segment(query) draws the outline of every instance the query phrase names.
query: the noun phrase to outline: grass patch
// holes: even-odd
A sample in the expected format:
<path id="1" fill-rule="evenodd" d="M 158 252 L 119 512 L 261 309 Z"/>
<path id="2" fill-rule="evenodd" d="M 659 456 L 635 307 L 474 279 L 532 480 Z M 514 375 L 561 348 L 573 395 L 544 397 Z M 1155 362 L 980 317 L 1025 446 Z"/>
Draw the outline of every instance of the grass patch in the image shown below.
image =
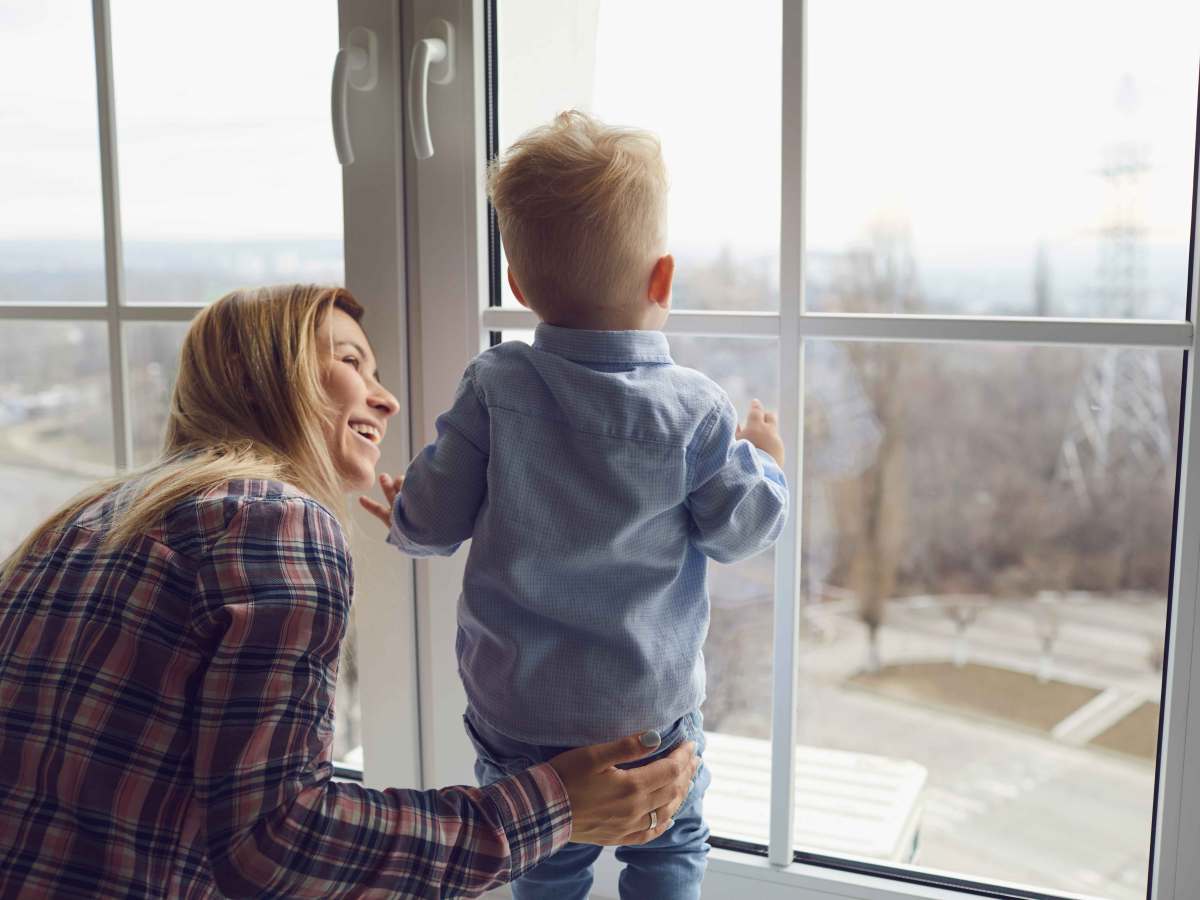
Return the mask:
<path id="1" fill-rule="evenodd" d="M 850 679 L 849 684 L 893 699 L 937 707 L 958 713 L 985 717 L 1047 733 L 1067 716 L 1097 696 L 1100 690 L 1054 680 L 1042 682 L 1032 675 L 973 663 L 957 666 L 950 662 L 904 664 L 887 666 L 876 674 L 862 673 Z"/>
<path id="2" fill-rule="evenodd" d="M 1145 702 L 1093 739 L 1089 744 L 1102 748 L 1142 758 L 1152 762 L 1156 759 L 1159 718 L 1159 703 Z"/>

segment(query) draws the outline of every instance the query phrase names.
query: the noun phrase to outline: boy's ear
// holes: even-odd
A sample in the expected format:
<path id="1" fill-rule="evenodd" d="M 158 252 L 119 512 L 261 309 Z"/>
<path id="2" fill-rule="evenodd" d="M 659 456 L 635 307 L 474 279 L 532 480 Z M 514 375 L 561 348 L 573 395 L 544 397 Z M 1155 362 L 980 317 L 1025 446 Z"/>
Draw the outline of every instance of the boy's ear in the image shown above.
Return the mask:
<path id="1" fill-rule="evenodd" d="M 660 257 L 655 263 L 650 276 L 648 291 L 648 298 L 653 302 L 666 308 L 670 302 L 675 265 L 673 255 L 667 254 Z"/>
<path id="2" fill-rule="evenodd" d="M 507 266 L 507 279 L 510 287 L 515 297 L 522 306 L 528 308 L 528 304 L 515 277 L 511 266 Z"/>

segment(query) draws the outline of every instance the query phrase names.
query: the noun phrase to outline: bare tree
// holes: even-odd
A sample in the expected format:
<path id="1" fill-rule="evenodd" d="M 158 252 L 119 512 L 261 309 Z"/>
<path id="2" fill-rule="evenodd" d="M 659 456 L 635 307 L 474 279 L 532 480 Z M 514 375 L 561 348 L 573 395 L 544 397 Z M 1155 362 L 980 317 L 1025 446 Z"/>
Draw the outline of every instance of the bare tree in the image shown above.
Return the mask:
<path id="1" fill-rule="evenodd" d="M 867 670 L 876 672 L 880 668 L 879 633 L 883 623 L 885 602 L 894 595 L 907 530 L 908 468 L 906 433 L 909 398 L 907 386 L 909 354 L 906 346 L 884 346 L 856 343 L 848 349 L 878 422 L 880 437 L 875 462 L 856 479 L 843 483 L 840 490 L 842 533 L 849 551 L 847 580 L 859 599 L 859 617 L 868 629 Z M 849 253 L 831 290 L 836 308 L 859 312 L 903 313 L 917 311 L 921 306 L 909 234 L 905 228 L 881 223 L 872 230 L 866 243 Z"/>

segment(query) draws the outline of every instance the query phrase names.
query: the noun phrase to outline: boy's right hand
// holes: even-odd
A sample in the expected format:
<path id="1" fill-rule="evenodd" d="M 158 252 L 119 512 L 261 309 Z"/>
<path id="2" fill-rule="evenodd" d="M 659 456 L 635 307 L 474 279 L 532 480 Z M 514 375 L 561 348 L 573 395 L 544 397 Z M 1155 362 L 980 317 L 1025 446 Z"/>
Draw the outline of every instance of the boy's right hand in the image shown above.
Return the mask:
<path id="1" fill-rule="evenodd" d="M 391 476 L 385 473 L 379 475 L 379 483 L 387 501 L 386 506 L 368 497 L 360 495 L 359 500 L 361 506 L 381 521 L 391 531 L 391 513 L 395 500 L 403 486 L 404 476 Z"/>
<path id="2" fill-rule="evenodd" d="M 751 403 L 751 408 L 745 424 L 736 429 L 736 438 L 749 440 L 754 446 L 772 456 L 780 467 L 784 467 L 785 449 L 779 432 L 776 414 L 765 409 L 759 400 L 755 399 Z"/>

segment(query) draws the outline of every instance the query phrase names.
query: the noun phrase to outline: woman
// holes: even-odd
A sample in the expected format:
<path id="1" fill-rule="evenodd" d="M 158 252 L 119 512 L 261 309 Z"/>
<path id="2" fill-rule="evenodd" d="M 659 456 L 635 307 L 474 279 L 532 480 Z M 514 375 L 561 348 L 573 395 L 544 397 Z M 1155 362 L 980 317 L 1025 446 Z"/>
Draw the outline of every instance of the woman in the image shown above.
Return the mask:
<path id="1" fill-rule="evenodd" d="M 567 753 L 491 787 L 377 791 L 331 780 L 332 698 L 354 580 L 343 528 L 343 493 L 372 485 L 381 440 L 398 401 L 378 383 L 357 300 L 342 289 L 290 286 L 229 294 L 198 315 L 184 342 L 162 460 L 139 473 L 100 484 L 51 517 L 0 567 L 0 896 L 455 896 L 476 894 L 516 876 L 567 842 L 642 843 L 664 832 L 696 769 L 689 745 L 656 764 L 626 771 L 614 766 L 646 754 L 637 737 Z"/>

